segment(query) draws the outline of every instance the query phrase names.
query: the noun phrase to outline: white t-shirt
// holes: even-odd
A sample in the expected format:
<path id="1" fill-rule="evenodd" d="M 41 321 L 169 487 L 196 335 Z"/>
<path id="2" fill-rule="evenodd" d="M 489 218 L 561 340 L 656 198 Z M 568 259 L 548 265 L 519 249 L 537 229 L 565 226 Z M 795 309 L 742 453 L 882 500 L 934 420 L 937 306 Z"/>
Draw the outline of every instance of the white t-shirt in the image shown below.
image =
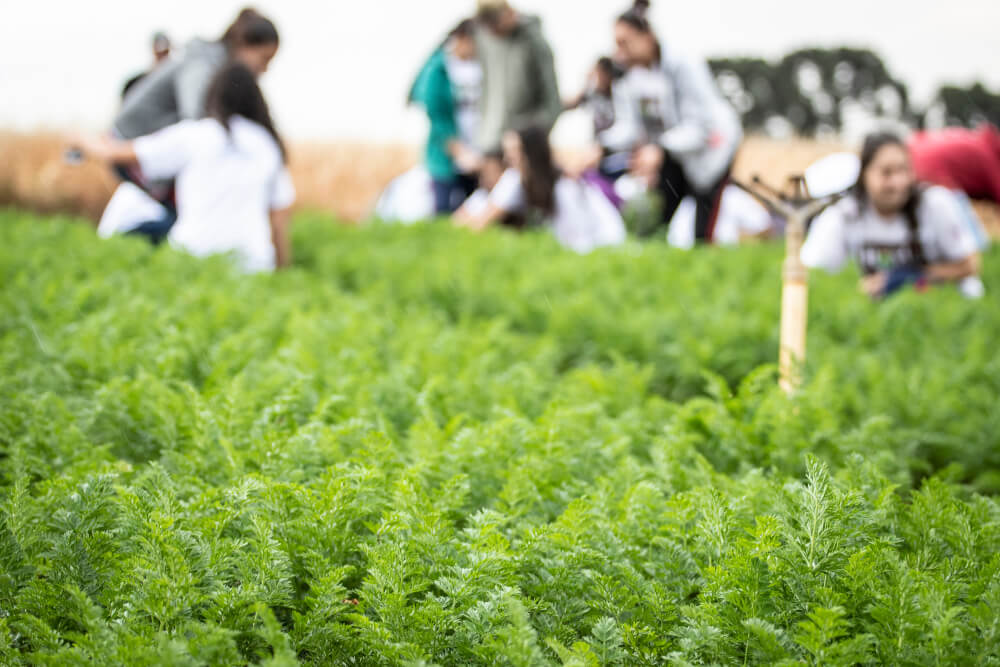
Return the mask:
<path id="1" fill-rule="evenodd" d="M 245 270 L 252 272 L 273 270 L 276 265 L 276 254 L 272 241 L 269 215 L 271 211 L 287 209 L 295 202 L 295 191 L 276 142 L 264 127 L 239 116 L 230 119 L 230 132 L 215 120 L 185 121 L 133 142 L 143 176 L 152 180 L 176 178 L 176 196 L 178 219 L 168 236 L 171 243 L 197 256 L 233 252 Z"/>
<path id="2" fill-rule="evenodd" d="M 478 139 L 481 121 L 481 107 L 483 76 L 483 70 L 481 64 L 475 60 L 465 60 L 449 55 L 446 59 L 446 67 L 448 76 L 451 83 L 456 109 L 456 118 L 460 141 L 469 146 L 475 146 Z"/>
<path id="3" fill-rule="evenodd" d="M 555 212 L 551 221 L 553 234 L 562 245 L 576 252 L 585 254 L 597 248 L 622 244 L 626 238 L 626 231 L 622 217 L 613 204 L 596 188 L 582 181 L 561 177 L 555 187 Z M 525 194 L 520 173 L 513 169 L 507 169 L 490 194 L 490 203 L 508 213 L 520 212 L 526 207 Z"/>
<path id="4" fill-rule="evenodd" d="M 910 263 L 914 260 L 911 244 L 910 226 L 902 213 L 890 218 L 881 217 L 870 204 L 860 207 L 855 197 L 846 197 L 815 219 L 800 257 L 807 266 L 837 272 L 851 259 L 857 261 L 863 273 L 874 273 Z M 928 263 L 958 262 L 977 252 L 976 242 L 965 223 L 963 211 L 957 198 L 949 190 L 939 187 L 931 187 L 922 193 L 917 212 L 920 247 Z"/>
<path id="5" fill-rule="evenodd" d="M 713 244 L 723 246 L 735 246 L 740 244 L 745 237 L 763 234 L 772 227 L 771 215 L 756 199 L 738 187 L 729 185 L 723 191 L 712 240 Z M 670 223 L 668 234 L 668 241 L 672 246 L 684 249 L 692 249 L 696 244 L 695 233 L 697 206 L 693 197 L 684 197 Z"/>

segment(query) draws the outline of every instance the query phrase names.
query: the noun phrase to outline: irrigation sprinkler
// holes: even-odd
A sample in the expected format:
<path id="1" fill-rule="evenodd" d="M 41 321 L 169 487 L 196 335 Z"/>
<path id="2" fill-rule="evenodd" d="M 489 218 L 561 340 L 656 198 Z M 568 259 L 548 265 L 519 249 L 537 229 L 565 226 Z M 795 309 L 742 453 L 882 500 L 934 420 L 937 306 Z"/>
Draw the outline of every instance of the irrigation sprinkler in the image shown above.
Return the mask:
<path id="1" fill-rule="evenodd" d="M 802 380 L 801 369 L 806 357 L 807 322 L 808 316 L 808 271 L 800 257 L 808 222 L 838 200 L 842 195 L 836 194 L 815 198 L 810 195 L 806 177 L 802 175 L 796 175 L 789 178 L 792 194 L 788 195 L 766 184 L 756 175 L 749 186 L 734 180 L 733 184 L 749 193 L 773 212 L 786 220 L 786 256 L 783 264 L 779 364 L 780 386 L 786 394 L 793 394 L 800 388 Z"/>

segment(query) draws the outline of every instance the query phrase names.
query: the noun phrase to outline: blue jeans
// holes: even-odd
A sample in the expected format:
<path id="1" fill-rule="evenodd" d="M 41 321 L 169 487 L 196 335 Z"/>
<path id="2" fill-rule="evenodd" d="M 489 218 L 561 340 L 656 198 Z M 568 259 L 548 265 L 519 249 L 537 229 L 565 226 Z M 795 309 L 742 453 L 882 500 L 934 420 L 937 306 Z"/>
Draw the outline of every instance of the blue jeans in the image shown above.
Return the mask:
<path id="1" fill-rule="evenodd" d="M 445 215 L 455 212 L 478 187 L 478 180 L 474 175 L 460 174 L 448 179 L 433 179 L 433 188 L 436 214 Z"/>
<path id="2" fill-rule="evenodd" d="M 139 174 L 122 165 L 114 165 L 113 170 L 120 179 L 131 183 L 143 190 L 161 204 L 166 210 L 165 215 L 160 219 L 148 221 L 138 225 L 127 232 L 126 235 L 142 236 L 154 245 L 158 245 L 165 241 L 171 229 L 177 220 L 177 213 L 173 185 L 160 189 L 156 192 L 143 182 Z"/>

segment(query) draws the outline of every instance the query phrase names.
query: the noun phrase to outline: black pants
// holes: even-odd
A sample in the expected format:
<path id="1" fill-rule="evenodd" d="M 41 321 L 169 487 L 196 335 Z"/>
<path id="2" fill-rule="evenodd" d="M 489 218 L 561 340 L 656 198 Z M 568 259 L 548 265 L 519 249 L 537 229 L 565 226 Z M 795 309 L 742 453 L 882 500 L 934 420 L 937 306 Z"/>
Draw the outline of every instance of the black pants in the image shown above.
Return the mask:
<path id="1" fill-rule="evenodd" d="M 710 243 L 713 238 L 723 191 L 729 180 L 728 169 L 726 174 L 706 192 L 699 191 L 690 184 L 680 163 L 666 152 L 657 189 L 662 201 L 662 225 L 668 226 L 684 198 L 690 196 L 694 199 L 696 206 L 695 240 L 700 243 Z"/>

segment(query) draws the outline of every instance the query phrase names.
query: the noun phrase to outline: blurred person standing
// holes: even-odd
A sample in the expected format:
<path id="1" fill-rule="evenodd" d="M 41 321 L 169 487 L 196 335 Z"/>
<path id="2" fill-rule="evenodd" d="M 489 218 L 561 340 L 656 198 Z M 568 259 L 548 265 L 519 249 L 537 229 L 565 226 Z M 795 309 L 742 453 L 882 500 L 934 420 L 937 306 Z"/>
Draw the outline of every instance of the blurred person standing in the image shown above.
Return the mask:
<path id="1" fill-rule="evenodd" d="M 479 136 L 479 147 L 482 152 L 499 150 L 505 132 L 512 129 L 528 127 L 541 128 L 550 133 L 562 111 L 563 105 L 559 94 L 552 50 L 542 31 L 541 22 L 537 17 L 521 14 L 508 4 L 507 0 L 477 0 L 477 18 L 480 28 L 476 33 L 478 57 L 483 67 L 482 123 Z"/>
<path id="2" fill-rule="evenodd" d="M 211 82 L 205 100 L 205 119 L 185 120 L 134 140 L 82 137 L 76 142 L 83 154 L 114 164 L 135 166 L 151 179 L 176 179 L 177 221 L 168 234 L 170 244 L 198 256 L 232 253 L 242 269 L 249 272 L 269 271 L 290 265 L 291 253 L 288 230 L 295 193 L 287 168 L 284 144 L 271 119 L 269 108 L 256 80 L 257 73 L 235 59 L 221 69 Z"/>
<path id="3" fill-rule="evenodd" d="M 432 178 L 435 203 L 435 212 L 439 215 L 452 213 L 476 189 L 478 168 L 481 158 L 476 148 L 481 118 L 480 102 L 482 95 L 482 68 L 476 57 L 475 24 L 471 19 L 460 23 L 450 34 L 444 45 L 436 50 L 422 69 L 411 89 L 409 100 L 423 106 L 430 122 L 430 132 L 425 152 L 425 165 Z"/>
<path id="4" fill-rule="evenodd" d="M 154 33 L 152 41 L 153 63 L 149 69 L 130 78 L 125 84 L 122 91 L 123 100 L 133 88 L 143 79 L 169 59 L 172 49 L 172 45 L 168 36 L 163 32 L 159 32 Z"/>
<path id="5" fill-rule="evenodd" d="M 621 15 L 615 24 L 616 59 L 628 69 L 626 75 L 616 86 L 616 124 L 602 135 L 603 141 L 619 150 L 634 150 L 631 170 L 638 180 L 657 191 L 662 201 L 662 224 L 667 226 L 685 196 L 691 196 L 696 204 L 695 236 L 699 242 L 711 242 L 722 195 L 743 136 L 739 115 L 721 93 L 707 65 L 703 60 L 691 58 L 661 43 L 647 18 L 649 1 L 637 0 L 633 8 Z"/>

